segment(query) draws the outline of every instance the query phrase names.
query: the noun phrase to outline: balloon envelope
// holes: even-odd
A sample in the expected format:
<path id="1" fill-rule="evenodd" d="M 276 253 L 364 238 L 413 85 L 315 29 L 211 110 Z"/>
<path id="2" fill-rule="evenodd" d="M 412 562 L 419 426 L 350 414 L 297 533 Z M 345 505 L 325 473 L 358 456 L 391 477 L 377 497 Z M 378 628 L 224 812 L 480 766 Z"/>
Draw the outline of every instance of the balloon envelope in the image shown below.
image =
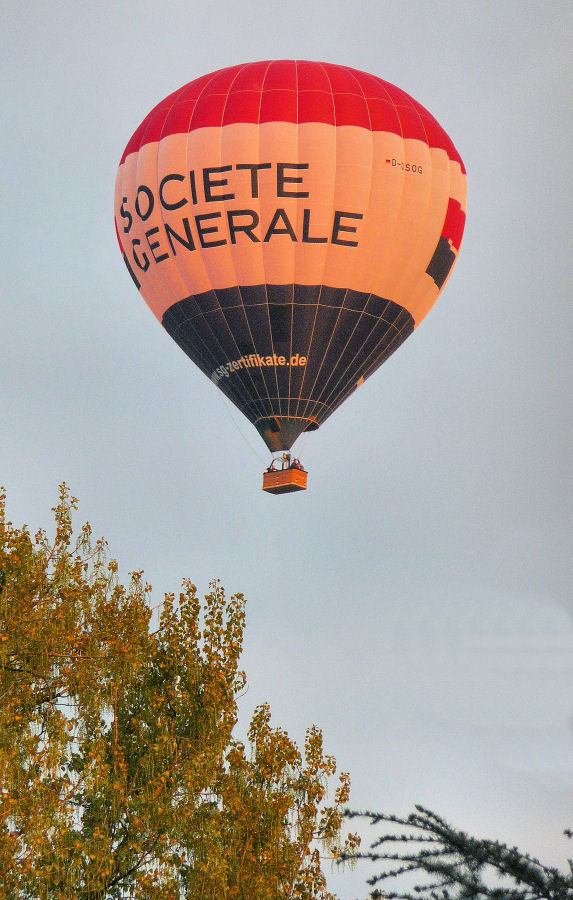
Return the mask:
<path id="1" fill-rule="evenodd" d="M 374 76 L 342 66 L 304 61 L 265 61 L 226 68 L 194 80 L 154 107 L 133 135 L 122 156 L 116 181 L 115 216 L 118 239 L 130 274 L 153 313 L 183 350 L 253 423 L 271 450 L 289 449 L 300 433 L 317 427 L 402 344 L 434 304 L 456 261 L 465 222 L 466 180 L 464 165 L 452 142 L 430 113 L 402 90 Z"/>

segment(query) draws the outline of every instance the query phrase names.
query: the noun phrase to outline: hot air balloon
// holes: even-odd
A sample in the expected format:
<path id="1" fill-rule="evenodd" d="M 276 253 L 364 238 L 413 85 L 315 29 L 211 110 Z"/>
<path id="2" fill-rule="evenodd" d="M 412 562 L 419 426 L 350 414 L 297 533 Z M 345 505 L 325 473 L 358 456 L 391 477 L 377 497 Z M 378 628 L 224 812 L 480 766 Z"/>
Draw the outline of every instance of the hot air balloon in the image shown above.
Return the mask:
<path id="1" fill-rule="evenodd" d="M 278 493 L 306 488 L 306 472 L 291 460 L 290 449 L 301 433 L 317 429 L 408 337 L 433 306 L 456 262 L 465 222 L 466 178 L 464 165 L 450 138 L 427 110 L 405 92 L 373 75 L 330 63 L 279 60 L 249 63 L 219 70 L 188 83 L 159 103 L 145 118 L 125 147 L 116 180 L 115 218 L 118 241 L 132 279 L 156 317 L 178 345 L 253 424 L 272 453 L 283 452 L 264 475 L 264 489 Z"/>

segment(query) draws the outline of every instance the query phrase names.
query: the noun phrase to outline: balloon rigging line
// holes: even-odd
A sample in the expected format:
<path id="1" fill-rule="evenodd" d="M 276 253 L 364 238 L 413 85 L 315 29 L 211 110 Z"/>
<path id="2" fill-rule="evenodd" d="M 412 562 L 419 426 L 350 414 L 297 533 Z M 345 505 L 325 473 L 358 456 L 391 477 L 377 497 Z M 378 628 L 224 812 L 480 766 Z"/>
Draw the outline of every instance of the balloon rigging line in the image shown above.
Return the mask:
<path id="1" fill-rule="evenodd" d="M 252 453 L 254 453 L 261 462 L 265 463 L 268 457 L 262 455 L 258 448 L 258 441 L 255 445 L 255 442 L 243 432 L 238 420 L 235 416 L 235 412 L 236 408 L 232 401 L 226 395 L 221 392 L 218 392 L 222 403 L 234 425 Z"/>

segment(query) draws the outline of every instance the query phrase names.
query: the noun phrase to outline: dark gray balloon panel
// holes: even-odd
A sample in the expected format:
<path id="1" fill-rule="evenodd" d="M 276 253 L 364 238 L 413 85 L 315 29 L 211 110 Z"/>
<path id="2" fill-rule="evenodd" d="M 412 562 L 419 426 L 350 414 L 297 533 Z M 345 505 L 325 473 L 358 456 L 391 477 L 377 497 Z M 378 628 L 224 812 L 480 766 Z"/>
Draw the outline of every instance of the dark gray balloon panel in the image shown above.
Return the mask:
<path id="1" fill-rule="evenodd" d="M 162 324 L 171 336 L 199 368 L 209 377 L 255 426 L 270 450 L 289 449 L 301 432 L 319 427 L 334 410 L 401 345 L 413 330 L 414 322 L 410 312 L 391 301 L 369 294 L 321 285 L 262 285 L 214 290 L 190 296 L 172 305 L 163 315 Z"/>

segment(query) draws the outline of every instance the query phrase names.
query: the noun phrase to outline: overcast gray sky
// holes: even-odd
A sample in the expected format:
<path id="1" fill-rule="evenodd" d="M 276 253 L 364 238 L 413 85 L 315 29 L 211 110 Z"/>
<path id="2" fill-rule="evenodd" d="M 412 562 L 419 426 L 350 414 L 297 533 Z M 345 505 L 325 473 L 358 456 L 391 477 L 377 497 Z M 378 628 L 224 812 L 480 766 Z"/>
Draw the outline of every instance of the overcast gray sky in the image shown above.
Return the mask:
<path id="1" fill-rule="evenodd" d="M 352 776 L 354 805 L 404 813 L 420 802 L 478 835 L 500 838 L 562 866 L 571 847 L 561 832 L 573 823 L 573 686 L 571 334 L 571 145 L 573 4 L 556 0 L 488 2 L 368 2 L 135 0 L 93 5 L 82 0 L 26 4 L 4 3 L 2 222 L 2 439 L 0 481 L 6 485 L 11 518 L 35 527 L 49 523 L 59 481 L 66 479 L 81 502 L 80 516 L 106 537 L 124 572 L 143 567 L 159 598 L 189 575 L 203 592 L 213 576 L 248 598 L 245 665 L 250 687 L 242 703 L 243 728 L 254 705 L 268 699 L 276 722 L 301 743 L 308 724 L 323 726 L 326 748 Z M 270 58 L 318 59 L 362 68 L 404 88 L 432 112 L 451 136 L 468 169 L 468 219 L 459 261 L 444 293 L 419 330 L 321 429 L 296 444 L 311 477 L 308 492 L 273 498 L 259 489 L 268 452 L 253 428 L 230 407 L 155 321 L 125 271 L 116 243 L 112 214 L 115 172 L 125 143 L 146 113 L 167 94 L 203 73 L 231 64 Z M 365 869 L 330 878 L 342 900 L 365 896 Z"/>

